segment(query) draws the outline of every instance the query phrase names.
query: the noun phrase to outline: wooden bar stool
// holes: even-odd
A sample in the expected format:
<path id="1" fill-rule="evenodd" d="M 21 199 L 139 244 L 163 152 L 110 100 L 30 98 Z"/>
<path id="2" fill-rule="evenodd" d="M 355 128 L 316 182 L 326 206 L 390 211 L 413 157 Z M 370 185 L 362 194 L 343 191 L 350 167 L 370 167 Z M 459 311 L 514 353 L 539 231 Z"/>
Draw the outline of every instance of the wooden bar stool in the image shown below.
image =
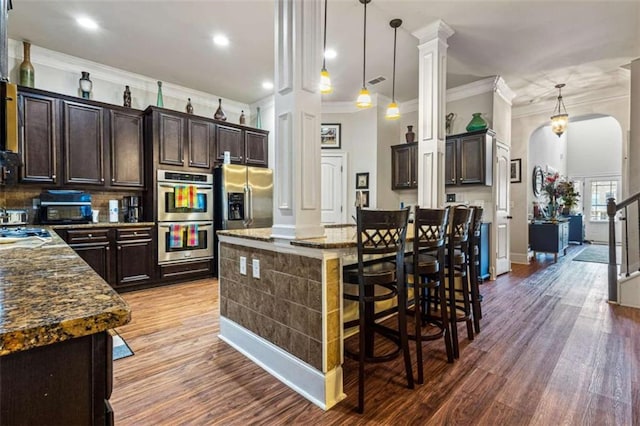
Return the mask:
<path id="1" fill-rule="evenodd" d="M 459 358 L 459 344 L 457 326 L 457 322 L 465 322 L 467 326 L 467 332 L 469 340 L 473 340 L 474 336 L 471 312 L 468 277 L 468 254 L 469 232 L 471 224 L 472 209 L 462 206 L 456 206 L 450 214 L 447 247 L 447 269 L 451 334 L 454 358 Z M 461 282 L 461 288 L 456 290 L 455 281 L 458 277 Z M 463 313 L 460 317 L 457 312 Z"/>
<path id="2" fill-rule="evenodd" d="M 444 339 L 448 362 L 453 362 L 453 352 L 449 326 L 446 296 L 445 291 L 445 244 L 449 211 L 448 207 L 444 209 L 421 209 L 416 205 L 414 219 L 413 254 L 405 258 L 404 264 L 407 277 L 413 276 L 413 294 L 414 302 L 413 309 L 408 311 L 413 313 L 415 321 L 415 327 L 414 334 L 409 334 L 409 339 L 415 339 L 417 359 L 417 383 L 424 383 L 422 342 L 440 339 Z M 439 330 L 435 333 L 423 334 L 422 327 L 428 324 L 432 324 Z M 439 311 L 438 315 L 433 314 L 431 308 L 432 304 L 436 305 Z"/>
<path id="3" fill-rule="evenodd" d="M 394 358 L 403 353 L 406 373 L 409 389 L 414 387 L 408 343 L 406 317 L 405 309 L 398 309 L 398 329 L 394 330 L 376 322 L 375 303 L 381 301 L 397 298 L 397 306 L 406 307 L 406 294 L 404 274 L 404 257 L 408 216 L 408 209 L 398 210 L 367 210 L 357 207 L 357 237 L 358 259 L 357 269 L 344 269 L 344 287 L 357 285 L 357 296 L 354 291 L 344 292 L 344 299 L 358 301 L 359 313 L 358 325 L 359 343 L 357 353 L 349 351 L 345 346 L 345 354 L 359 362 L 358 390 L 358 412 L 364 413 L 364 396 L 365 362 L 383 362 Z M 381 355 L 374 355 L 374 332 L 394 342 L 397 346 L 397 350 Z M 375 256 L 379 259 L 370 259 Z"/>
<path id="4" fill-rule="evenodd" d="M 480 258 L 480 241 L 483 210 L 481 207 L 473 206 L 472 222 L 469 240 L 469 249 L 468 253 L 469 259 L 469 279 L 472 310 L 472 315 L 475 333 L 480 333 L 480 319 L 482 318 L 481 303 L 481 298 L 479 290 Z"/>

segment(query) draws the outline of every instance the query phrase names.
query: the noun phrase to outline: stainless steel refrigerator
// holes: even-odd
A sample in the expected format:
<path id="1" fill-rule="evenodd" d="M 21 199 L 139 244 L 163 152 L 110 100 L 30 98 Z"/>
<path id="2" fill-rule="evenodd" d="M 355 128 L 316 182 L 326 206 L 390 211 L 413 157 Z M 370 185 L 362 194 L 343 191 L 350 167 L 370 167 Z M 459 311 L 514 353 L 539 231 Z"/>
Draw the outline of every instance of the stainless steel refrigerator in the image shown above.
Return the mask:
<path id="1" fill-rule="evenodd" d="M 270 228 L 273 223 L 273 173 L 271 169 L 230 164 L 226 164 L 214 169 L 214 221 L 215 229 Z M 216 233 L 214 246 L 216 262 L 218 264 L 218 242 Z"/>

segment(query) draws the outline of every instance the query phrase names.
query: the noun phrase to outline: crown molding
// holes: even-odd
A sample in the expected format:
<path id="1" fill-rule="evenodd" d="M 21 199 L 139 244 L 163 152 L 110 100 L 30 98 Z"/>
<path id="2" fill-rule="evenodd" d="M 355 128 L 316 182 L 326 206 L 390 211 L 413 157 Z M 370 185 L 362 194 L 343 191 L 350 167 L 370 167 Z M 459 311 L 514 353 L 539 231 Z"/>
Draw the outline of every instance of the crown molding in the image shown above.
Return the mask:
<path id="1" fill-rule="evenodd" d="M 412 35 L 418 39 L 421 44 L 437 39 L 445 41 L 456 32 L 447 24 L 442 20 L 439 19 L 430 24 L 423 27 L 417 30 L 412 32 Z"/>
<path id="2" fill-rule="evenodd" d="M 516 93 L 507 85 L 505 81 L 501 76 L 497 76 L 495 81 L 494 88 L 495 93 L 508 103 L 510 105 L 512 105 L 512 100 L 516 97 Z"/>
<path id="3" fill-rule="evenodd" d="M 448 89 L 446 92 L 446 102 L 455 101 L 494 91 L 496 77 L 490 77 L 460 86 Z"/>
<path id="4" fill-rule="evenodd" d="M 404 102 L 399 105 L 401 113 L 417 112 L 419 108 L 419 101 L 418 99 L 414 99 L 409 101 Z"/>
<path id="5" fill-rule="evenodd" d="M 152 78 L 81 58 L 48 49 L 32 44 L 31 49 L 31 62 L 37 65 L 45 66 L 65 72 L 78 73 L 78 79 L 80 74 L 79 70 L 88 70 L 94 78 L 100 80 L 119 85 L 129 85 L 130 88 L 153 93 L 156 89 L 158 80 Z M 249 110 L 249 105 L 212 94 L 163 81 L 162 90 L 165 96 L 181 99 L 191 98 L 192 102 L 216 109 L 218 105 L 217 98 L 223 99 L 225 104 L 225 110 L 239 114 L 241 110 Z M 22 47 L 22 42 L 9 38 L 9 57 L 21 62 L 23 58 Z"/>

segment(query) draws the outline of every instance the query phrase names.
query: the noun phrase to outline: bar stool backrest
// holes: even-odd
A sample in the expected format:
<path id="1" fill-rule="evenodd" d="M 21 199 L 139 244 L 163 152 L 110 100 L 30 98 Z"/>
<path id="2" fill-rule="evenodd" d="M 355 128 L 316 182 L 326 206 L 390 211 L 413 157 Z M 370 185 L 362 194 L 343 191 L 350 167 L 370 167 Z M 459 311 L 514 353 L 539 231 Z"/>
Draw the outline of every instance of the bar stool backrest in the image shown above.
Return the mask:
<path id="1" fill-rule="evenodd" d="M 462 243 L 468 242 L 471 223 L 471 219 L 472 209 L 468 208 L 465 206 L 456 206 L 450 215 L 449 228 L 449 243 L 456 245 Z"/>
<path id="2" fill-rule="evenodd" d="M 365 254 L 379 254 L 404 253 L 408 218 L 408 209 L 398 210 L 382 210 L 362 209 L 358 206 L 357 211 L 357 241 L 359 258 Z"/>
<path id="3" fill-rule="evenodd" d="M 475 239 L 479 238 L 481 229 L 483 212 L 483 207 L 473 206 L 472 227 L 472 237 Z"/>
<path id="4" fill-rule="evenodd" d="M 415 205 L 414 224 L 414 242 L 413 240 L 414 249 L 428 249 L 441 247 L 445 244 L 449 212 L 449 207 L 442 209 L 432 209 L 426 208 L 422 209 Z"/>

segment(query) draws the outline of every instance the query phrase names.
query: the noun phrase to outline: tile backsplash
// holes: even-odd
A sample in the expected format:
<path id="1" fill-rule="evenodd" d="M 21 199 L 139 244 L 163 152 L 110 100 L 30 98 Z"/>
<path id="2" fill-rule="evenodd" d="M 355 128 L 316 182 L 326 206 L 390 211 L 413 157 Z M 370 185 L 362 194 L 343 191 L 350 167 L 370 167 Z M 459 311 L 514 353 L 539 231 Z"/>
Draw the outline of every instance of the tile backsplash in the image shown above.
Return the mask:
<path id="1" fill-rule="evenodd" d="M 22 185 L 0 187 L 0 207 L 5 207 L 9 209 L 23 209 L 27 211 L 29 215 L 29 222 L 33 224 L 37 211 L 33 205 L 33 200 L 39 198 L 41 192 L 46 189 L 51 189 L 38 186 Z M 92 209 L 99 209 L 99 222 L 108 222 L 108 204 L 110 199 L 116 199 L 119 201 L 120 221 L 123 221 L 122 198 L 126 196 L 140 195 L 144 196 L 143 192 L 133 191 L 111 191 L 85 190 L 92 195 Z"/>

